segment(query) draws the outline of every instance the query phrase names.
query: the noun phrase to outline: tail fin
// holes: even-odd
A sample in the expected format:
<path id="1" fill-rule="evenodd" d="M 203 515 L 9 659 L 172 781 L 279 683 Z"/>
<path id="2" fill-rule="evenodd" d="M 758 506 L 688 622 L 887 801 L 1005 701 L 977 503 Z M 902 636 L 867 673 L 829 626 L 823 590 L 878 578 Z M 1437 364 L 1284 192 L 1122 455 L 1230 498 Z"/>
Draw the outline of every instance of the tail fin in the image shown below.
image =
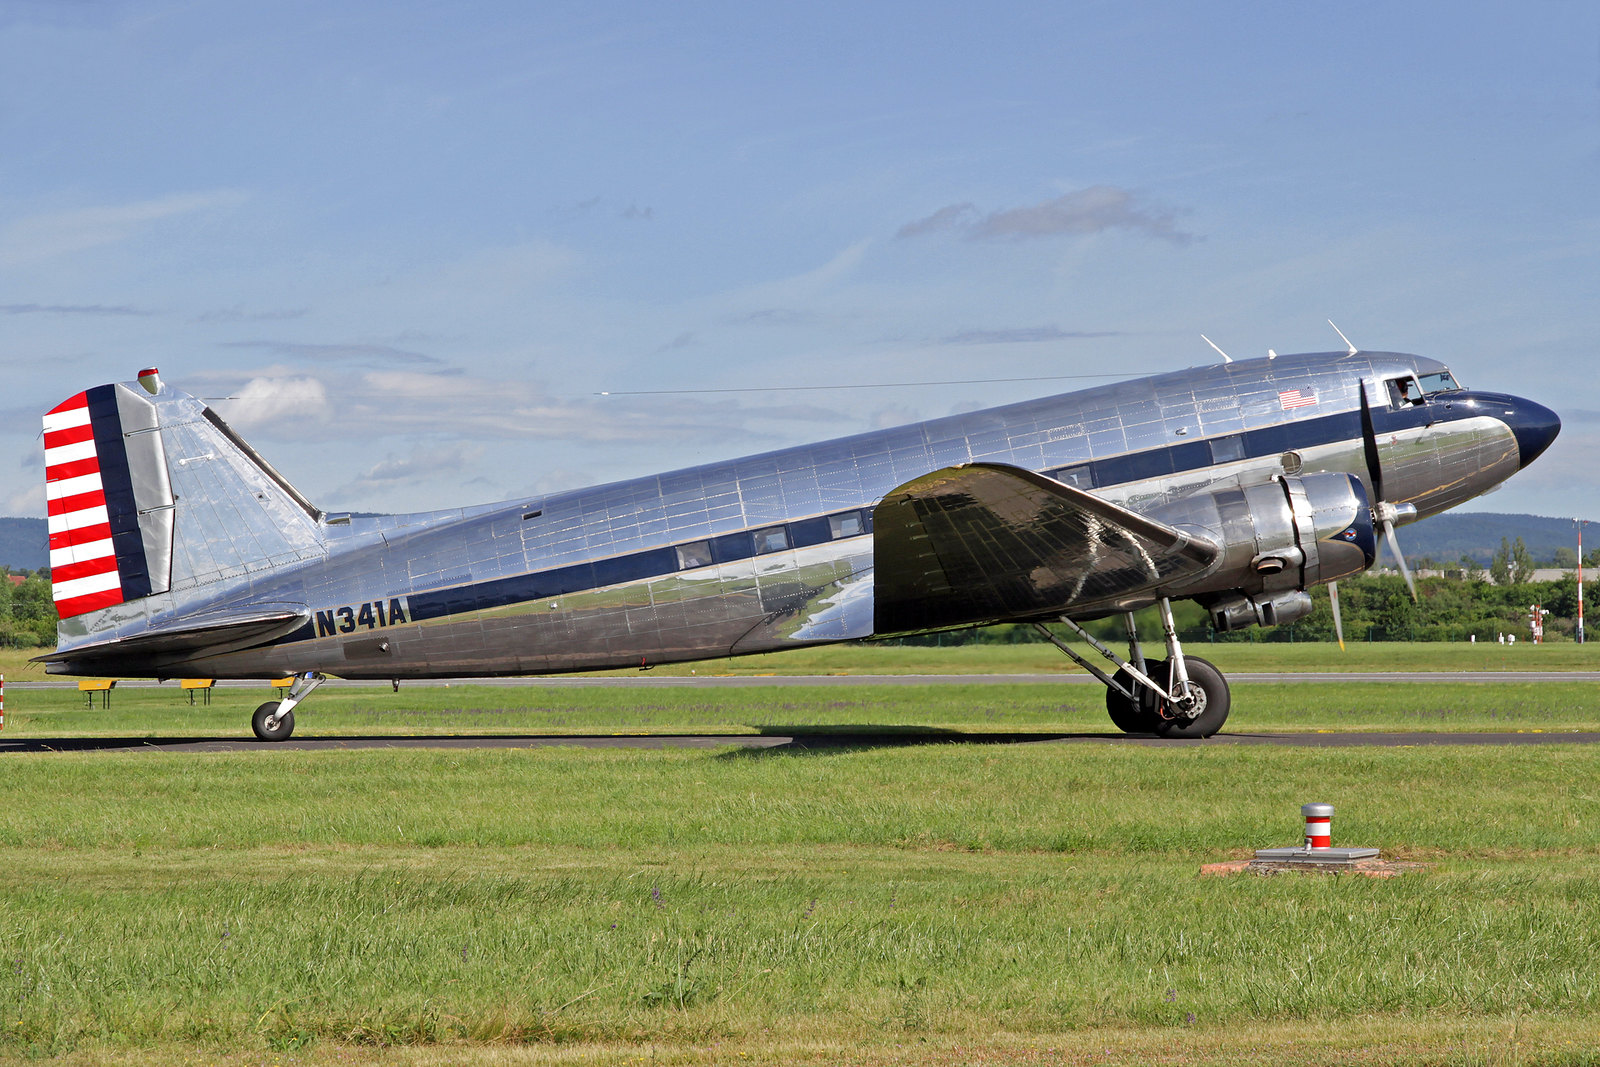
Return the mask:
<path id="1" fill-rule="evenodd" d="M 121 385 L 105 385 L 76 394 L 43 416 L 50 559 L 54 598 L 59 616 L 66 618 L 169 590 L 170 585 L 174 500 L 153 403 Z"/>
<path id="2" fill-rule="evenodd" d="M 94 387 L 63 402 L 44 417 L 46 475 L 53 588 L 63 648 L 112 631 L 158 628 L 228 591 L 232 579 L 322 555 L 321 514 L 200 400 L 162 384 L 153 370 L 140 374 L 140 381 Z"/>

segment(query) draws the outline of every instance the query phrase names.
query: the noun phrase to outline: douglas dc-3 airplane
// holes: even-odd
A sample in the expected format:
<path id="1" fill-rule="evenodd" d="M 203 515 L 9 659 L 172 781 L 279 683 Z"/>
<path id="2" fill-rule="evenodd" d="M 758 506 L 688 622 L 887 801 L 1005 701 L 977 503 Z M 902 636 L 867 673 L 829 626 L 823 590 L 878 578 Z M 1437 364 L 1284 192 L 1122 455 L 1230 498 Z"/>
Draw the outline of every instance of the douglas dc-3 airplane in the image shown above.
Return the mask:
<path id="1" fill-rule="evenodd" d="M 1545 451 L 1561 427 L 1555 412 L 1523 398 L 1460 388 L 1444 364 L 1420 356 L 1351 350 L 1228 362 L 550 496 L 440 512 L 359 518 L 319 511 L 200 400 L 163 383 L 156 371 L 74 395 L 43 417 L 52 574 L 60 647 L 42 658 L 51 674 L 296 679 L 285 699 L 260 706 L 252 728 L 265 741 L 290 737 L 296 706 L 328 675 L 368 679 L 539 674 L 686 661 L 1006 621 L 1063 622 L 1116 666 L 1110 675 L 1058 639 L 1055 644 L 1106 683 L 1109 716 L 1121 730 L 1190 738 L 1214 735 L 1229 713 L 1229 688 L 1215 666 L 1183 652 L 1172 624 L 1171 599 L 1198 600 L 1218 630 L 1291 622 L 1310 611 L 1312 585 L 1335 582 L 1373 565 L 1380 530 L 1399 559 L 1393 527 L 1452 507 L 1493 488 Z M 1123 614 L 1131 650 L 1125 660 L 1081 630 L 1079 621 Z M 1168 656 L 1148 661 L 1141 655 L 1132 612 L 1157 605 Z"/>

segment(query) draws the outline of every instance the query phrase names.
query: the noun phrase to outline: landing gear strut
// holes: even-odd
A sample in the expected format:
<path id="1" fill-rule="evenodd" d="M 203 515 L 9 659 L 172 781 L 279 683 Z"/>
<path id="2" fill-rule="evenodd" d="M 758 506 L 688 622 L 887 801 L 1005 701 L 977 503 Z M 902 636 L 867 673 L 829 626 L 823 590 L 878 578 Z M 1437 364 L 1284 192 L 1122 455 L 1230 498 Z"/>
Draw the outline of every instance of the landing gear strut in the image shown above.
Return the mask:
<path id="1" fill-rule="evenodd" d="M 293 708 L 306 697 L 326 679 L 323 675 L 312 671 L 296 675 L 287 695 L 282 701 L 268 701 L 258 707 L 252 716 L 252 729 L 257 738 L 264 741 L 283 741 L 291 737 L 294 727 Z"/>
<path id="2" fill-rule="evenodd" d="M 1230 697 L 1227 681 L 1216 667 L 1200 657 L 1185 655 L 1178 639 L 1168 598 L 1157 601 L 1169 658 L 1151 663 L 1144 660 L 1132 612 L 1124 614 L 1129 643 L 1128 660 L 1122 659 L 1067 617 L 1060 620 L 1103 656 L 1119 666 L 1115 675 L 1109 675 L 1068 646 L 1041 624 L 1034 625 L 1055 647 L 1107 685 L 1106 706 L 1113 724 L 1126 733 L 1146 733 L 1175 738 L 1206 738 L 1221 729 L 1229 713 Z"/>

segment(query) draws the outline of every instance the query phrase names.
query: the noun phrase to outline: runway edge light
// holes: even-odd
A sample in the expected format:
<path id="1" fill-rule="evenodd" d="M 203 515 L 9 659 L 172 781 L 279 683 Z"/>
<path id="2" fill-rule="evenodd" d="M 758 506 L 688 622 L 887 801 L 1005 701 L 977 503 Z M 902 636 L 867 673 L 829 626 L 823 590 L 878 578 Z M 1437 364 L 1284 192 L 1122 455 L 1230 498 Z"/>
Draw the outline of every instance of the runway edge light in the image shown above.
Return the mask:
<path id="1" fill-rule="evenodd" d="M 1251 866 L 1261 868 L 1299 867 L 1304 868 L 1325 868 L 1347 866 L 1362 860 L 1379 857 L 1379 849 L 1367 847 L 1331 847 L 1331 824 L 1335 808 L 1329 803 L 1309 803 L 1302 806 L 1301 812 L 1305 822 L 1304 843 L 1301 847 L 1257 849 Z"/>
<path id="2" fill-rule="evenodd" d="M 1334 812 L 1333 806 L 1325 803 L 1311 803 L 1302 806 L 1301 812 L 1305 819 L 1305 829 L 1304 848 L 1309 849 L 1317 848 L 1324 849 L 1331 847 L 1331 823 Z"/>

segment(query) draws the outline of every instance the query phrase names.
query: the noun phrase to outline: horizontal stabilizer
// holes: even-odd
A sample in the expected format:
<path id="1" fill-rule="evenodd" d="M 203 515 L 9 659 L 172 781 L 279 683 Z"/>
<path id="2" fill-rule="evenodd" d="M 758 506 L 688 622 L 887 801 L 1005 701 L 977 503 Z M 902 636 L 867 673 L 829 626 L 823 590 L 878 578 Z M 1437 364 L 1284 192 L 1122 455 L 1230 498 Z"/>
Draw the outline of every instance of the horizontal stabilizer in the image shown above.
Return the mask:
<path id="1" fill-rule="evenodd" d="M 308 623 L 310 616 L 306 609 L 280 606 L 194 616 L 174 620 L 168 625 L 136 634 L 92 644 L 79 645 L 35 658 L 35 663 L 60 664 L 138 657 L 180 656 L 186 659 L 202 655 L 248 647 L 268 641 Z"/>
<path id="2" fill-rule="evenodd" d="M 874 511 L 875 633 L 886 634 L 1043 616 L 1071 611 L 1115 610 L 1117 603 L 1206 570 L 1217 558 L 1220 548 L 1206 539 L 1153 520 L 1089 493 L 1021 468 L 993 463 L 971 463 L 937 470 L 889 492 Z"/>

